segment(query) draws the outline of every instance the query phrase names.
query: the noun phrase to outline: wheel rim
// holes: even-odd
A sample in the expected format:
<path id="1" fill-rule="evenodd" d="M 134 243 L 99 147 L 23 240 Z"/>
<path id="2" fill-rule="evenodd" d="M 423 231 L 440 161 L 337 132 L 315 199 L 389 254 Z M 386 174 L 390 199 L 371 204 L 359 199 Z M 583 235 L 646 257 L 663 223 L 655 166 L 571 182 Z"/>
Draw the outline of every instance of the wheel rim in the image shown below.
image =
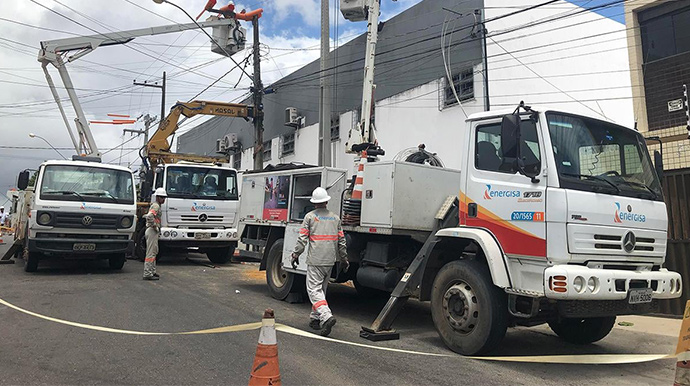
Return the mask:
<path id="1" fill-rule="evenodd" d="M 287 283 L 288 274 L 283 268 L 281 263 L 283 263 L 279 257 L 274 259 L 273 260 L 271 274 L 271 278 L 273 282 L 276 287 L 281 288 Z"/>
<path id="2" fill-rule="evenodd" d="M 445 318 L 453 329 L 459 332 L 466 334 L 470 333 L 474 330 L 478 323 L 479 313 L 477 298 L 471 287 L 466 283 L 462 281 L 453 285 L 446 290 L 443 299 L 443 309 Z"/>

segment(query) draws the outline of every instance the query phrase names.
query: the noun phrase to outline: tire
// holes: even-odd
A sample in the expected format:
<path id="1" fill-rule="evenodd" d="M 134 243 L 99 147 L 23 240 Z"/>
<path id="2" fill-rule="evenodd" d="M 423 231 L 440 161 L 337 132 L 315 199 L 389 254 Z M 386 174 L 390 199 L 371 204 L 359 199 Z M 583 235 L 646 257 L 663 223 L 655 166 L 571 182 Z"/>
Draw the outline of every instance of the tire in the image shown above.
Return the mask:
<path id="1" fill-rule="evenodd" d="M 124 254 L 117 254 L 110 256 L 108 260 L 110 269 L 117 270 L 121 270 L 123 267 L 126 261 L 126 255 Z"/>
<path id="2" fill-rule="evenodd" d="M 549 321 L 548 324 L 552 331 L 558 335 L 562 339 L 568 342 L 576 344 L 587 344 L 596 342 L 602 339 L 608 335 L 614 326 L 616 318 L 614 315 L 610 317 L 580 318 L 566 318 L 556 321 Z"/>
<path id="3" fill-rule="evenodd" d="M 25 272 L 35 272 L 37 271 L 40 258 L 40 253 L 36 252 L 27 252 L 25 255 L 25 264 L 24 268 Z"/>
<path id="4" fill-rule="evenodd" d="M 270 293 L 276 299 L 281 300 L 285 300 L 290 293 L 299 292 L 304 286 L 304 277 L 282 270 L 282 256 L 284 241 L 283 239 L 277 239 L 272 245 L 268 252 L 266 270 L 266 278 Z"/>
<path id="5" fill-rule="evenodd" d="M 433 284 L 431 300 L 431 311 L 434 324 L 439 335 L 446 346 L 457 353 L 464 355 L 478 355 L 487 353 L 499 345 L 505 335 L 508 324 L 508 317 L 507 296 L 501 289 L 493 285 L 488 268 L 481 262 L 474 260 L 463 260 L 448 262 L 438 273 Z"/>
<path id="6" fill-rule="evenodd" d="M 146 256 L 146 240 L 145 235 L 146 227 L 144 226 L 135 233 L 135 243 L 134 254 L 139 261 L 144 261 Z"/>
<path id="7" fill-rule="evenodd" d="M 208 249 L 206 252 L 207 257 L 212 263 L 219 264 L 224 264 L 229 262 L 233 254 L 237 244 L 232 245 L 234 246 L 220 248 Z"/>

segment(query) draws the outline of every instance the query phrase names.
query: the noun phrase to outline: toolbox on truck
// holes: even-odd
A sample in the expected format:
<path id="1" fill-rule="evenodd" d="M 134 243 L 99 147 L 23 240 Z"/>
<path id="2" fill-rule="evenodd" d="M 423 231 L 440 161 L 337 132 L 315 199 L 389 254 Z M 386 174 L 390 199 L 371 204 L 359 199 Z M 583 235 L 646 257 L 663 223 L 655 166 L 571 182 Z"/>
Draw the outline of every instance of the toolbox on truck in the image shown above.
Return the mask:
<path id="1" fill-rule="evenodd" d="M 460 184 L 461 171 L 451 169 L 434 167 L 427 165 L 394 161 L 383 161 L 365 165 L 364 171 L 361 222 L 361 227 L 371 227 L 428 231 L 432 230 L 436 213 L 448 196 L 457 196 Z"/>

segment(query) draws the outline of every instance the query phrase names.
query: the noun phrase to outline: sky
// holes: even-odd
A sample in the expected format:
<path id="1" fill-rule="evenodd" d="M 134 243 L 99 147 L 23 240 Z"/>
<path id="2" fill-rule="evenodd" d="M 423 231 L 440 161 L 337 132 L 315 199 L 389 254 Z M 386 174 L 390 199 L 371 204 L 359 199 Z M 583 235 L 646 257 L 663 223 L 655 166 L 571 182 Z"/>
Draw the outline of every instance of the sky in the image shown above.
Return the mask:
<path id="1" fill-rule="evenodd" d="M 168 4 L 156 4 L 151 0 L 23 0 L 3 2 L 3 12 L 0 16 L 0 206 L 5 200 L 4 193 L 16 184 L 16 176 L 21 170 L 37 167 L 43 160 L 61 157 L 40 138 L 29 138 L 29 132 L 44 138 L 65 156 L 70 157 L 74 150 L 36 57 L 40 41 L 146 27 L 191 22 L 182 12 Z M 68 64 L 66 64 L 88 120 L 108 120 L 108 113 L 128 115 L 135 119 L 144 114 L 160 115 L 160 89 L 132 85 L 133 80 L 153 82 L 160 81 L 163 70 L 167 72 L 166 114 L 175 101 L 187 101 L 234 66 L 231 60 L 210 52 L 210 43 L 204 34 L 197 30 L 180 33 L 139 38 L 125 45 L 102 47 Z M 241 0 L 236 2 L 236 10 L 264 8 L 260 24 L 262 78 L 265 86 L 318 58 L 320 37 L 320 0 Z M 140 121 L 132 125 L 90 125 L 96 142 L 103 155 L 103 161 L 138 168 L 138 149 L 144 144 L 141 138 L 122 133 L 122 128 L 141 129 L 144 123 Z M 197 99 L 239 102 L 247 93 L 251 82 L 236 68 Z M 331 47 L 347 42 L 365 31 L 366 22 L 347 22 L 337 9 L 338 0 L 330 0 Z M 381 4 L 381 20 L 387 20 L 422 0 L 383 0 Z M 206 0 L 171 0 L 195 17 L 203 8 Z M 190 129 L 209 117 L 201 117 L 182 123 L 180 133 Z M 567 0 L 581 6 L 594 6 L 611 0 Z M 622 23 L 622 6 L 602 12 Z M 74 118 L 74 110 L 67 99 L 62 102 L 70 120 Z M 247 49 L 232 56 L 237 61 L 241 61 L 250 53 Z M 52 77 L 58 86 L 62 86 L 56 70 L 49 66 Z M 249 38 L 247 46 L 251 45 L 251 23 L 243 22 Z M 64 89 L 59 89 L 61 98 L 67 98 Z M 227 0 L 219 0 L 217 7 L 227 4 Z"/>
<path id="2" fill-rule="evenodd" d="M 149 0 L 24 0 L 3 3 L 0 27 L 0 194 L 15 186 L 17 174 L 22 170 L 37 167 L 43 160 L 61 158 L 41 138 L 29 138 L 29 132 L 43 137 L 67 158 L 75 153 L 36 56 L 41 41 L 154 26 L 191 22 L 182 12 L 167 3 L 159 5 Z M 66 64 L 88 120 L 109 120 L 107 113 L 129 115 L 135 119 L 143 114 L 160 115 L 160 89 L 134 86 L 133 81 L 160 82 L 163 70 L 167 72 L 166 114 L 175 101 L 187 101 L 235 65 L 228 59 L 211 52 L 209 39 L 198 30 L 180 33 L 138 38 L 126 45 L 102 47 L 68 64 Z M 236 10 L 264 8 L 259 28 L 262 47 L 262 76 L 264 84 L 269 84 L 318 58 L 320 39 L 320 0 L 242 0 L 236 2 Z M 142 129 L 144 123 L 140 121 L 133 125 L 110 125 L 92 124 L 91 128 L 104 162 L 117 163 L 135 168 L 139 165 L 137 153 L 144 141 L 127 134 L 123 136 L 122 129 Z M 236 68 L 216 85 L 200 95 L 198 99 L 228 101 L 236 100 L 247 94 L 250 81 Z M 364 32 L 367 24 L 347 22 L 336 9 L 337 1 L 331 0 L 331 44 L 342 44 Z M 420 0 L 383 1 L 381 19 L 386 20 L 419 2 Z M 203 8 L 206 0 L 171 0 L 195 17 Z M 67 97 L 56 69 L 48 67 L 63 99 Z M 71 121 L 75 115 L 70 102 L 64 99 L 63 104 Z M 182 132 L 203 121 L 205 117 L 181 125 Z M 247 46 L 251 46 L 251 23 L 243 22 L 249 38 Z M 249 54 L 248 50 L 234 55 L 233 59 L 239 62 Z M 219 0 L 216 8 L 226 4 L 228 0 Z M 6 203 L 4 196 L 0 195 L 0 204 Z M 253 73 L 251 64 L 246 70 Z"/>

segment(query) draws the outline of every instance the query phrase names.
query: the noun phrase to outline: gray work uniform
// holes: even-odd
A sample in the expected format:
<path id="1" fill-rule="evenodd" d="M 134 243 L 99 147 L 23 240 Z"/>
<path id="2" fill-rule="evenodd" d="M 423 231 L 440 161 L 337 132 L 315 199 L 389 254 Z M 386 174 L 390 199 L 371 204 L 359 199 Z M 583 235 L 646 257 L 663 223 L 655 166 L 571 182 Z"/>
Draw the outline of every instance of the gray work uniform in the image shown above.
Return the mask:
<path id="1" fill-rule="evenodd" d="M 320 208 L 308 213 L 304 218 L 297 243 L 293 251 L 298 256 L 302 254 L 308 242 L 309 248 L 307 255 L 307 277 L 306 282 L 308 295 L 312 305 L 311 319 L 319 320 L 322 324 L 333 316 L 326 300 L 326 291 L 333 265 L 338 257 L 343 261 L 347 261 L 347 250 L 345 237 L 341 226 L 341 222 L 337 215 L 325 208 Z"/>
<path id="2" fill-rule="evenodd" d="M 158 245 L 161 223 L 161 210 L 160 205 L 156 202 L 151 204 L 149 211 L 145 216 L 146 222 L 146 228 L 145 234 L 146 242 L 146 253 L 144 265 L 144 277 L 152 277 L 156 272 L 156 257 L 159 251 Z"/>

